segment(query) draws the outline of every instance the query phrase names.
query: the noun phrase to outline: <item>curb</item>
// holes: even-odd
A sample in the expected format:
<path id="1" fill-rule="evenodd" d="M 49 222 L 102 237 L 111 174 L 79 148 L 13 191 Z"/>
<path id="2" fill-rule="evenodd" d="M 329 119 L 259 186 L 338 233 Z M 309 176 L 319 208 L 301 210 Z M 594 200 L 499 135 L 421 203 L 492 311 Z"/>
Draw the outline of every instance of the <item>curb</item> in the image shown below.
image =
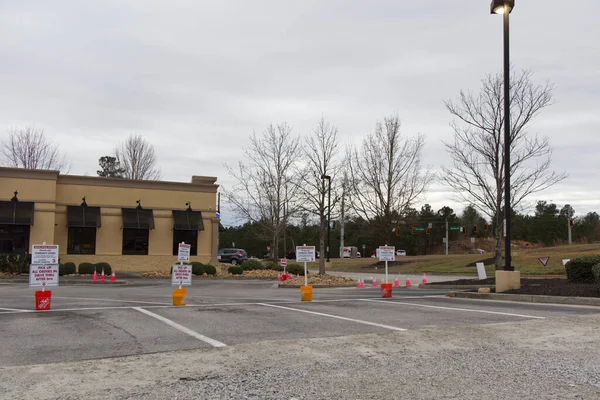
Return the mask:
<path id="1" fill-rule="evenodd" d="M 460 290 L 462 289 L 469 290 L 481 288 L 495 288 L 495 285 L 446 285 L 428 284 L 422 285 L 424 284 L 420 284 L 417 286 L 421 289 L 451 289 Z"/>
<path id="2" fill-rule="evenodd" d="M 352 287 L 356 287 L 356 284 L 341 284 L 337 285 L 331 284 L 333 285 L 322 284 L 318 284 L 316 285 L 309 285 L 316 289 L 319 288 L 341 288 Z M 277 286 L 280 288 L 299 288 L 304 285 L 281 284 L 280 284 Z"/>
<path id="3" fill-rule="evenodd" d="M 600 306 L 600 298 L 576 297 L 553 296 L 541 295 L 513 294 L 482 293 L 466 292 L 451 292 L 447 294 L 450 297 L 475 299 L 494 300 L 513 301 L 522 302 L 539 303 L 562 304 L 574 305 L 593 306 Z"/>

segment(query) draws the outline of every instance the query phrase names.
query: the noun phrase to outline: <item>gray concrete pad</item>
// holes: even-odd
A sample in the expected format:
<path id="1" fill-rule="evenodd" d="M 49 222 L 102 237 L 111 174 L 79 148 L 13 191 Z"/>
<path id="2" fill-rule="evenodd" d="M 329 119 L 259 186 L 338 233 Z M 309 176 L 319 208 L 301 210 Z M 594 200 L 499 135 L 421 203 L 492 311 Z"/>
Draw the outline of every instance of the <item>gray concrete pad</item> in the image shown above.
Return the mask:
<path id="1" fill-rule="evenodd" d="M 273 281 L 198 281 L 188 290 L 187 307 L 172 307 L 171 301 L 172 288 L 165 279 L 122 286 L 65 286 L 52 289 L 52 311 L 34 313 L 34 292 L 22 284 L 2 285 L 0 292 L 0 367 L 120 356 L 189 349 L 210 349 L 216 346 L 294 339 L 338 337 L 357 334 L 380 333 L 424 328 L 504 322 L 511 323 L 534 319 L 551 318 L 569 315 L 600 313 L 597 308 L 523 303 L 494 302 L 444 297 L 446 290 L 394 289 L 393 299 L 381 299 L 380 289 L 336 288 L 314 289 L 313 302 L 301 302 L 299 289 L 277 289 Z"/>

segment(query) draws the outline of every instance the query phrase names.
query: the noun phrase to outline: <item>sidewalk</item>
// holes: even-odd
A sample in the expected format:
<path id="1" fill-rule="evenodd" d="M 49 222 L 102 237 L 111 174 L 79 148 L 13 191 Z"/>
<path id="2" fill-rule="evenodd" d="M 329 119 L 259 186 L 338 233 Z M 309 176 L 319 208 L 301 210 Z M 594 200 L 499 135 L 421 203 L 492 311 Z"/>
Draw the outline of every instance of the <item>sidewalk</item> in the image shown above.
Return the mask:
<path id="1" fill-rule="evenodd" d="M 325 271 L 330 275 L 346 277 L 357 280 L 360 278 L 367 282 L 372 282 L 372 278 L 376 278 L 379 283 L 383 282 L 385 279 L 385 268 L 383 268 L 382 272 L 372 273 L 337 271 Z M 432 275 L 426 274 L 427 282 L 438 282 L 451 281 L 463 279 L 473 279 L 477 277 L 477 275 Z M 402 285 L 408 277 L 413 285 L 421 283 L 423 276 L 422 274 L 402 274 L 390 273 L 388 276 L 388 280 L 391 284 L 397 277 Z M 308 270 L 312 274 L 318 274 L 319 270 L 312 268 Z"/>

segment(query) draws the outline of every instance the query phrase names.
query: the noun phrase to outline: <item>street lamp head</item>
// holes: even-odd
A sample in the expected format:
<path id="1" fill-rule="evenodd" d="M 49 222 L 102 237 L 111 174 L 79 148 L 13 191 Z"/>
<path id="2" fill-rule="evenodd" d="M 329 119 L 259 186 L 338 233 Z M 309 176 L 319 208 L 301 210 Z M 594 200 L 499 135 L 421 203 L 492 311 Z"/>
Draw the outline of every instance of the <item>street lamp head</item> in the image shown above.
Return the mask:
<path id="1" fill-rule="evenodd" d="M 508 13 L 512 12 L 513 9 L 515 4 L 515 0 L 492 0 L 490 10 L 491 10 L 491 14 L 504 14 L 505 10 L 505 6 L 508 7 Z"/>

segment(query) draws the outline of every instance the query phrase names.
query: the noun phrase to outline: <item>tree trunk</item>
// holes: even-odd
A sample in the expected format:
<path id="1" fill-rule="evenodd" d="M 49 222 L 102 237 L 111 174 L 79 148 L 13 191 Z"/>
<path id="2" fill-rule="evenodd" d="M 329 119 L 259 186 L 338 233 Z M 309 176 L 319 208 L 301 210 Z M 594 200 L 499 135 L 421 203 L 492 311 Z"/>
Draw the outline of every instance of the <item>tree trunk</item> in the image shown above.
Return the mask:
<path id="1" fill-rule="evenodd" d="M 321 215 L 320 222 L 319 245 L 320 250 L 319 265 L 319 274 L 324 276 L 325 272 L 325 253 L 326 251 L 325 242 L 326 220 L 324 215 Z"/>

